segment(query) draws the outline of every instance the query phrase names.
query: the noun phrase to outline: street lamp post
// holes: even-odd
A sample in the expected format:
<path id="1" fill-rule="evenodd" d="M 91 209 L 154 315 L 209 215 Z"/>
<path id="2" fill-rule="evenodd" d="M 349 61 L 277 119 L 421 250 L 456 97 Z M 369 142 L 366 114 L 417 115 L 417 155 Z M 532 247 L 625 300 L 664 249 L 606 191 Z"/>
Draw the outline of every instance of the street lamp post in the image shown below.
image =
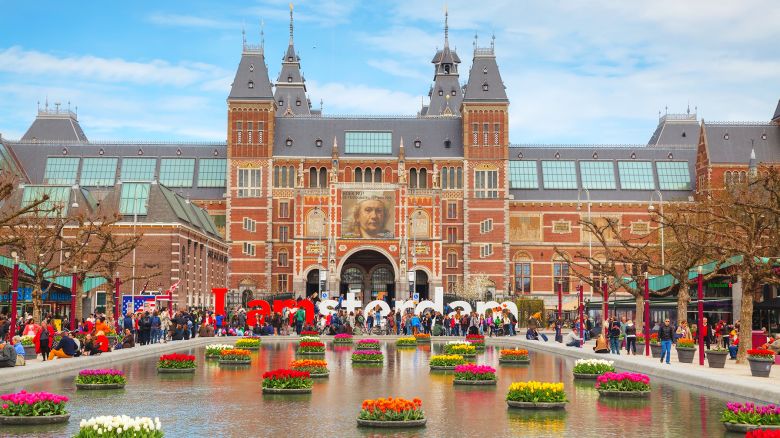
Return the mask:
<path id="1" fill-rule="evenodd" d="M 564 281 L 562 277 L 559 281 L 558 298 L 558 305 L 557 314 L 558 320 L 562 322 L 562 305 L 563 283 Z"/>
<path id="2" fill-rule="evenodd" d="M 650 357 L 650 346 L 649 342 L 650 334 L 650 328 L 649 323 L 650 313 L 649 306 L 650 308 L 649 295 L 649 283 L 648 272 L 645 272 L 644 291 L 644 326 L 643 328 L 645 344 L 645 355 Z"/>
<path id="3" fill-rule="evenodd" d="M 704 365 L 704 338 L 703 315 L 703 277 L 702 268 L 701 264 L 698 268 L 697 282 L 698 284 L 697 296 L 698 306 L 698 324 L 697 328 L 698 336 L 699 360 L 700 367 Z"/>
<path id="4" fill-rule="evenodd" d="M 120 293 L 120 279 L 119 272 L 116 272 L 115 283 L 114 282 L 115 289 L 114 294 L 115 292 L 114 309 L 114 317 L 115 323 L 118 329 L 121 326 L 119 325 Z M 116 334 L 120 334 L 121 332 L 119 329 Z"/>
<path id="5" fill-rule="evenodd" d="M 661 249 L 661 261 L 662 275 L 666 274 L 665 273 L 665 253 L 664 230 L 663 220 L 664 215 L 663 206 L 663 198 L 662 194 L 660 190 L 656 190 L 651 193 L 650 200 L 650 204 L 648 207 L 648 211 L 652 214 L 655 210 L 653 203 L 653 195 L 657 194 L 659 198 L 660 212 L 661 219 L 657 222 L 660 229 Z"/>
<path id="6" fill-rule="evenodd" d="M 71 294 L 70 311 L 70 330 L 76 330 L 75 322 L 76 324 L 76 301 L 78 297 L 78 292 L 77 294 L 78 286 L 78 276 L 77 267 L 74 267 L 74 270 L 72 276 Z"/>
<path id="7" fill-rule="evenodd" d="M 586 194 L 587 204 L 587 212 L 588 222 L 591 222 L 591 205 L 592 205 L 589 191 L 586 187 L 581 187 L 578 191 L 578 201 L 577 210 L 579 211 L 581 208 L 581 191 L 584 190 Z M 589 233 L 589 257 L 592 261 L 592 233 Z"/>
<path id="8" fill-rule="evenodd" d="M 11 317 L 9 335 L 9 341 L 11 341 L 16 333 L 17 321 L 18 290 L 19 282 L 19 267 L 18 254 L 14 250 L 12 254 L 14 261 L 12 281 L 11 300 Z"/>
<path id="9" fill-rule="evenodd" d="M 581 280 L 578 287 L 578 301 L 579 321 L 579 325 L 580 329 L 579 330 L 580 344 L 581 348 L 584 344 L 584 320 L 583 297 L 583 290 L 584 286 Z"/>
<path id="10" fill-rule="evenodd" d="M 605 275 L 602 279 L 603 311 L 602 323 L 604 327 L 604 332 L 606 332 L 609 328 L 607 324 L 609 307 L 608 302 L 608 293 L 607 278 Z"/>

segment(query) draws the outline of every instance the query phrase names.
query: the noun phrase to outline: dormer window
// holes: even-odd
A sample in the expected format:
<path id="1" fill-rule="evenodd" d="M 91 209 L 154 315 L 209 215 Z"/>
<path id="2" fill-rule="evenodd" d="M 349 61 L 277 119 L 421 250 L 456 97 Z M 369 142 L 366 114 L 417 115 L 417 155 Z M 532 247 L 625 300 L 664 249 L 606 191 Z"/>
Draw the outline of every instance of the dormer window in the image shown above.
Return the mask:
<path id="1" fill-rule="evenodd" d="M 488 70 L 486 66 L 484 66 L 483 69 L 483 74 L 487 74 Z"/>
<path id="2" fill-rule="evenodd" d="M 482 87 L 483 91 L 488 91 L 489 87 L 488 83 L 483 83 Z"/>
<path id="3" fill-rule="evenodd" d="M 450 66 L 449 64 L 445 64 L 444 66 L 444 70 L 446 74 L 449 74 L 450 72 Z"/>
<path id="4" fill-rule="evenodd" d="M 456 90 L 453 90 L 452 89 L 451 94 L 453 97 L 456 96 Z"/>
<path id="5" fill-rule="evenodd" d="M 253 81 L 249 81 L 248 84 L 248 88 L 253 89 L 254 87 L 254 83 Z"/>
<path id="6" fill-rule="evenodd" d="M 727 133 L 725 133 L 723 137 L 725 141 L 726 140 L 729 140 L 729 134 Z"/>
<path id="7" fill-rule="evenodd" d="M 441 96 L 443 95 L 443 90 L 439 89 L 441 90 L 438 90 L 438 95 Z"/>
<path id="8" fill-rule="evenodd" d="M 288 83 L 291 83 L 293 78 L 291 77 L 293 76 L 288 76 L 287 79 Z"/>
<path id="9" fill-rule="evenodd" d="M 250 64 L 249 69 L 250 72 L 253 72 L 254 70 L 254 64 Z"/>
<path id="10" fill-rule="evenodd" d="M 414 142 L 414 147 L 416 148 L 420 148 L 421 146 L 421 141 L 420 139 L 416 139 Z"/>
<path id="11" fill-rule="evenodd" d="M 285 142 L 286 146 L 291 147 L 293 144 L 293 140 L 289 137 L 288 137 Z"/>
<path id="12" fill-rule="evenodd" d="M 315 145 L 318 147 L 322 147 L 323 143 L 322 139 L 321 138 L 317 138 L 315 141 Z"/>
<path id="13" fill-rule="evenodd" d="M 284 100 L 280 99 L 279 101 L 279 105 L 280 107 L 284 106 Z"/>
<path id="14" fill-rule="evenodd" d="M 451 146 L 451 141 L 448 137 L 446 140 L 445 138 L 444 144 L 445 148 L 450 148 Z"/>
<path id="15" fill-rule="evenodd" d="M 289 62 L 293 62 L 293 57 L 288 57 L 287 60 Z"/>
<path id="16" fill-rule="evenodd" d="M 297 101 L 296 99 L 296 106 L 301 106 L 301 102 L 299 98 Z"/>
<path id="17" fill-rule="evenodd" d="M 762 140 L 766 140 L 767 139 L 767 135 L 765 132 L 761 134 L 763 135 L 761 136 Z"/>

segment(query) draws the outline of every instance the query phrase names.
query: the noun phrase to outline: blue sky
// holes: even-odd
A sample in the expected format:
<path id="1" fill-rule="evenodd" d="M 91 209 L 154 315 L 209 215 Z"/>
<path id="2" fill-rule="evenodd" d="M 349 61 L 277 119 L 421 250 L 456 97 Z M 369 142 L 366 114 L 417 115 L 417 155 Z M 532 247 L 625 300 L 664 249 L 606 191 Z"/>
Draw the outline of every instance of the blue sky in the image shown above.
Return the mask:
<path id="1" fill-rule="evenodd" d="M 769 120 L 780 97 L 780 4 L 775 0 L 741 0 L 737 2 L 658 0 L 651 2 L 626 2 L 610 0 L 536 2 L 497 0 L 491 2 L 449 1 L 450 39 L 462 59 L 461 82 L 466 83 L 475 32 L 480 46 L 486 46 L 495 32 L 496 54 L 510 100 L 510 135 L 512 143 L 646 144 L 657 122 L 658 111 L 684 112 L 688 105 L 706 120 L 762 121 Z M 272 80 L 276 79 L 288 38 L 288 1 L 207 2 L 198 0 L 155 2 L 66 2 L 3 2 L 4 19 L 0 40 L 0 133 L 7 138 L 20 138 L 35 116 L 37 101 L 77 105 L 82 126 L 90 139 L 153 140 L 225 140 L 226 97 L 241 54 L 241 28 L 245 26 L 249 43 L 259 43 L 260 19 L 264 20 L 266 59 Z M 421 96 L 426 96 L 433 77 L 431 58 L 443 42 L 443 1 L 295 1 L 295 39 L 313 105 L 323 99 L 325 114 L 414 114 L 419 109 Z"/>

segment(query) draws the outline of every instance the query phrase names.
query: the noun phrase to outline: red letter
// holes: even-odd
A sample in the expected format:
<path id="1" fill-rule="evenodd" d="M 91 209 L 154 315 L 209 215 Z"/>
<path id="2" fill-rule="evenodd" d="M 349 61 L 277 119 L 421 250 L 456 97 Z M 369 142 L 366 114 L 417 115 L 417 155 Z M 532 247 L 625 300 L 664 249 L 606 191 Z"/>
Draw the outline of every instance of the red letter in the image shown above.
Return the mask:
<path id="1" fill-rule="evenodd" d="M 227 288 L 212 288 L 212 292 L 215 298 L 215 314 L 225 316 L 225 296 L 228 290 Z M 172 303 L 168 305 L 172 308 Z"/>
<path id="2" fill-rule="evenodd" d="M 284 307 L 292 308 L 296 307 L 300 310 L 304 310 L 306 317 L 306 324 L 311 325 L 314 320 L 314 306 L 313 302 L 307 299 L 304 299 L 298 302 L 291 299 L 285 300 L 275 300 L 273 304 L 273 308 L 275 312 L 282 313 Z"/>
<path id="3" fill-rule="evenodd" d="M 270 306 L 268 302 L 264 300 L 252 300 L 247 303 L 247 307 L 251 309 L 254 307 L 260 307 L 256 310 L 249 310 L 247 313 L 247 323 L 250 327 L 255 325 L 257 320 L 255 315 L 260 315 L 260 323 L 263 324 L 264 322 L 264 318 L 270 314 Z"/>

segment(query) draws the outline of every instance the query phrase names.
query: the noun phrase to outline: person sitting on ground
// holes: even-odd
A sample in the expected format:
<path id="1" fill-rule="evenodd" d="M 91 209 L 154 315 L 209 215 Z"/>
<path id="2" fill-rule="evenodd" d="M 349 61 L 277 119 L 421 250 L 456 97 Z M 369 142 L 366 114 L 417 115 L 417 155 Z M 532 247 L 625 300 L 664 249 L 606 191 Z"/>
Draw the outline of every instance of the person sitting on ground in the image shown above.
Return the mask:
<path id="1" fill-rule="evenodd" d="M 106 352 L 110 351 L 110 344 L 108 339 L 105 335 L 103 331 L 97 331 L 94 342 L 100 352 Z"/>
<path id="2" fill-rule="evenodd" d="M 79 347 L 71 336 L 70 332 L 64 331 L 61 335 L 61 339 L 56 347 L 49 352 L 48 360 L 53 360 L 53 358 L 71 358 L 79 355 Z"/>
<path id="3" fill-rule="evenodd" d="M 125 333 L 122 339 L 121 343 L 116 346 L 116 349 L 120 349 L 133 348 L 135 345 L 135 341 L 134 336 L 130 329 L 125 329 Z"/>
<path id="4" fill-rule="evenodd" d="M 252 334 L 256 336 L 260 336 L 263 332 L 263 327 L 261 327 L 259 320 L 256 320 L 256 322 L 252 329 Z"/>
<path id="5" fill-rule="evenodd" d="M 776 337 L 768 343 L 766 348 L 771 351 L 772 351 L 776 354 L 780 354 L 780 334 L 774 336 Z"/>
<path id="6" fill-rule="evenodd" d="M 563 340 L 564 344 L 568 347 L 581 347 L 580 343 L 581 339 L 577 333 L 577 329 L 573 328 L 570 333 L 565 336 Z"/>
<path id="7" fill-rule="evenodd" d="M 596 340 L 596 344 L 593 348 L 595 353 L 604 354 L 609 354 L 610 350 L 608 342 L 604 334 L 599 334 Z"/>
<path id="8" fill-rule="evenodd" d="M 526 339 L 531 340 L 540 340 L 540 338 L 545 342 L 549 341 L 548 340 L 547 336 L 543 333 L 539 333 L 535 327 L 529 327 L 526 334 Z"/>
<path id="9" fill-rule="evenodd" d="M 85 338 L 84 344 L 82 347 L 83 355 L 87 356 L 91 356 L 100 354 L 101 352 L 96 342 L 90 334 L 87 334 Z"/>
<path id="10" fill-rule="evenodd" d="M 16 366 L 17 353 L 13 346 L 9 343 L 5 342 L 4 340 L 0 339 L 0 368 L 7 367 L 12 367 Z"/>
<path id="11" fill-rule="evenodd" d="M 16 352 L 17 353 L 16 366 L 23 366 L 26 364 L 25 353 L 25 349 L 21 341 L 21 337 L 17 335 L 13 337 L 13 345 Z"/>

